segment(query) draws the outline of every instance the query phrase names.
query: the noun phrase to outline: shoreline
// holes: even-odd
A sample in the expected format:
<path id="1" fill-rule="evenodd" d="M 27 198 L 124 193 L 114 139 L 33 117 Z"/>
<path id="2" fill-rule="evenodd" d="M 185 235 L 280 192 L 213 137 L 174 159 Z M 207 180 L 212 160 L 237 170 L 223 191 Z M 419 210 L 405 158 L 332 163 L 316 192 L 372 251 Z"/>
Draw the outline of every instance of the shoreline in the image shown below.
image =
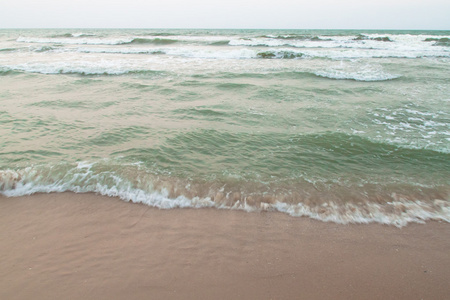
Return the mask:
<path id="1" fill-rule="evenodd" d="M 188 208 L 163 210 L 90 193 L 80 194 L 67 192 L 8 198 L 0 195 L 0 299 L 248 299 L 444 299 L 450 296 L 448 281 L 450 277 L 450 225 L 444 222 L 430 221 L 425 224 L 409 224 L 402 228 L 377 224 L 340 225 L 274 212 L 247 212 L 209 208 L 195 209 Z"/>

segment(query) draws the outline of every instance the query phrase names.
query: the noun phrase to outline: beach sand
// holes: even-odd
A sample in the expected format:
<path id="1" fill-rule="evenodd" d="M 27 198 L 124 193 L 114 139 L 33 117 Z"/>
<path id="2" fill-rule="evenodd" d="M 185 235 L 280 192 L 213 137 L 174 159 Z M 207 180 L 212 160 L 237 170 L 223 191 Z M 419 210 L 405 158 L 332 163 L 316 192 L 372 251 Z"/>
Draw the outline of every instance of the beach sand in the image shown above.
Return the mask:
<path id="1" fill-rule="evenodd" d="M 443 222 L 429 222 L 425 224 L 411 224 L 402 228 L 377 224 L 363 225 L 341 225 L 294 217 L 274 212 L 249 213 L 241 211 L 210 209 L 183 209 L 161 210 L 138 204 L 133 204 L 93 194 L 55 193 L 13 198 L 0 197 L 0 299 L 450 299 L 450 224 Z"/>

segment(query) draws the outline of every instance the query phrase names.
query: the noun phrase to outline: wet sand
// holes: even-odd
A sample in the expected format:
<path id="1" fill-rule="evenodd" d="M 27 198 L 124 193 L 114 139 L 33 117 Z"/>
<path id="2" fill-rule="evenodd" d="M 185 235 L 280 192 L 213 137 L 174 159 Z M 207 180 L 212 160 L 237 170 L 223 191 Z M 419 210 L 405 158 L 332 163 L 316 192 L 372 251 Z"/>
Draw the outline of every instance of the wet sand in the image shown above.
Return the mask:
<path id="1" fill-rule="evenodd" d="M 0 299 L 450 299 L 450 223 L 430 222 L 424 225 L 411 224 L 401 229 L 377 224 L 365 225 L 342 225 L 321 222 L 305 218 L 294 218 L 284 214 L 267 212 L 257 213 L 212 209 L 183 209 L 161 210 L 91 194 L 62 193 L 58 194 L 42 194 L 17 198 L 0 197 Z"/>

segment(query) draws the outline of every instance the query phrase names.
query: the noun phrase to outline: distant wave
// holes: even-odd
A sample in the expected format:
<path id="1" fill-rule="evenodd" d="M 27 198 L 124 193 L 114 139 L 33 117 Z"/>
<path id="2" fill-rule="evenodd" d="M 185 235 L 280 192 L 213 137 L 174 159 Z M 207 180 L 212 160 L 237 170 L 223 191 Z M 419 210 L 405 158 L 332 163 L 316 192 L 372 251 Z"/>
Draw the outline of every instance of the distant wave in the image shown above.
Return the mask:
<path id="1" fill-rule="evenodd" d="M 139 38 L 117 39 L 88 38 L 71 39 L 67 37 L 55 38 L 35 38 L 19 37 L 16 42 L 35 43 L 48 43 L 63 44 L 67 44 L 94 45 L 113 45 L 136 44 L 144 44 L 165 45 L 172 44 L 178 42 L 177 40 L 170 39 L 154 38 L 150 39 L 146 38 Z"/>
<path id="2" fill-rule="evenodd" d="M 10 52 L 18 50 L 18 48 L 0 48 L 0 52 Z"/>
<path id="3" fill-rule="evenodd" d="M 203 48 L 177 47 L 157 48 L 152 47 L 146 48 L 142 47 L 130 48 L 125 48 L 113 47 L 107 48 L 93 47 L 91 48 L 79 48 L 75 51 L 86 53 L 106 53 L 129 54 L 165 54 L 175 56 L 193 58 L 230 59 L 284 59 L 307 58 L 340 59 L 379 58 L 411 58 L 434 57 L 450 57 L 450 52 L 444 52 L 440 51 L 432 52 L 408 52 L 397 50 L 362 50 L 356 49 L 347 51 L 340 49 L 318 49 L 306 48 L 300 49 L 284 48 L 262 51 L 256 48 L 245 48 L 237 49 L 232 47 L 226 48 L 215 48 L 217 47 Z"/>
<path id="4" fill-rule="evenodd" d="M 269 59 L 269 58 L 276 59 L 291 59 L 303 57 L 303 54 L 298 52 L 285 50 L 261 51 L 246 49 L 234 50 L 236 49 L 224 50 L 213 50 L 208 51 L 203 49 L 179 48 L 146 48 L 103 48 L 93 47 L 91 48 L 78 48 L 77 51 L 83 53 L 104 53 L 127 54 L 136 54 L 159 55 L 167 55 L 183 57 L 196 58 L 227 59 L 254 59 L 258 58 Z"/>
<path id="5" fill-rule="evenodd" d="M 285 40 L 289 40 L 308 41 L 330 41 L 333 39 L 327 38 L 322 38 L 317 36 L 303 35 L 294 34 L 290 34 L 288 35 L 265 35 L 261 36 L 261 38 L 278 39 Z"/>
<path id="6" fill-rule="evenodd" d="M 97 64 L 89 63 L 91 64 L 82 64 L 66 63 L 60 62 L 62 63 L 46 64 L 39 64 L 27 65 L 29 64 L 10 66 L 0 66 L 0 74 L 6 75 L 16 72 L 36 73 L 45 74 L 65 74 L 88 75 L 115 75 L 136 74 L 159 75 L 166 73 L 162 71 L 145 70 L 141 69 L 124 68 L 119 65 L 99 63 Z"/>
<path id="7" fill-rule="evenodd" d="M 280 59 L 290 59 L 299 58 L 303 56 L 303 53 L 288 51 L 278 50 L 280 51 L 270 51 L 258 52 L 257 55 L 258 58 L 271 59 L 275 58 Z"/>
<path id="8" fill-rule="evenodd" d="M 37 43 L 44 44 L 48 47 L 60 46 L 59 52 L 65 51 L 70 52 L 77 51 L 71 45 L 109 46 L 101 50 L 85 48 L 79 52 L 90 53 L 155 54 L 164 54 L 183 57 L 220 59 L 273 58 L 279 59 L 310 58 L 343 59 L 374 58 L 414 58 L 437 57 L 450 57 L 450 50 L 437 46 L 445 46 L 450 43 L 448 38 L 441 38 L 430 36 L 424 40 L 416 37 L 402 36 L 398 37 L 361 35 L 365 42 L 355 41 L 353 36 L 340 37 L 334 40 L 322 39 L 318 44 L 313 37 L 305 40 L 266 38 L 252 38 L 226 39 L 206 37 L 175 36 L 171 38 L 151 37 L 141 37 L 91 38 L 56 38 L 20 37 L 15 41 L 26 43 Z M 53 49 L 47 48 L 42 48 L 42 52 Z M 34 48 L 30 48 L 31 51 L 40 51 Z M 132 45 L 140 49 L 131 49 Z M 158 46 L 162 48 L 154 49 Z"/>
<path id="9" fill-rule="evenodd" d="M 40 63 L 29 64 L 7 65 L 0 66 L 1 72 L 15 71 L 31 73 L 52 74 L 69 74 L 92 75 L 122 75 L 132 73 L 152 73 L 156 71 L 147 69 L 149 67 L 132 64 L 126 66 L 120 62 L 109 62 L 105 61 L 95 62 L 82 61 L 78 62 L 68 62 Z M 270 72 L 264 75 L 260 74 L 257 76 L 285 76 L 289 77 L 294 76 L 316 76 L 331 79 L 365 81 L 381 81 L 392 80 L 401 77 L 399 74 L 392 74 L 385 71 L 379 65 L 363 65 L 347 64 L 349 65 L 337 66 L 328 68 L 322 67 L 318 67 L 313 69 L 309 68 L 300 71 L 288 72 Z M 273 53 L 265 54 L 267 59 L 272 59 L 276 58 L 283 59 L 294 59 L 302 56 L 301 54 L 285 53 L 282 52 L 275 54 L 279 57 L 275 57 Z M 157 52 L 147 54 L 160 54 L 159 50 Z M 232 76 L 226 72 L 227 76 Z M 159 72 L 160 75 L 165 72 Z"/>
<path id="10" fill-rule="evenodd" d="M 60 34 L 52 35 L 51 38 L 61 38 L 61 37 L 65 38 L 69 38 L 73 37 L 77 38 L 82 37 L 90 37 L 95 36 L 95 34 L 89 33 L 63 33 L 65 34 Z"/>
<path id="11" fill-rule="evenodd" d="M 40 47 L 32 49 L 32 51 L 37 52 L 45 52 L 54 50 L 54 48 L 49 46 L 43 46 L 41 47 Z"/>
<path id="12" fill-rule="evenodd" d="M 176 35 L 174 33 L 158 32 L 150 32 L 152 33 L 147 33 L 144 35 L 153 36 L 172 36 Z"/>
<path id="13" fill-rule="evenodd" d="M 352 40 L 358 41 L 363 40 L 371 40 L 385 42 L 392 42 L 392 40 L 388 37 L 371 37 L 364 35 L 361 34 Z"/>
<path id="14" fill-rule="evenodd" d="M 230 40 L 229 42 L 229 40 L 225 40 L 221 41 L 218 41 L 210 43 L 209 45 L 214 46 L 222 46 L 229 45 Z"/>
<path id="15" fill-rule="evenodd" d="M 76 44 L 84 45 L 82 44 L 89 45 L 117 45 L 125 43 L 129 43 L 134 39 L 113 39 L 91 38 L 81 38 L 77 39 L 65 37 L 57 38 L 50 38 L 28 37 L 20 37 L 15 41 L 26 43 L 42 43 L 65 44 L 69 44 L 78 45 Z"/>
<path id="16" fill-rule="evenodd" d="M 393 80 L 402 77 L 399 75 L 384 73 L 376 73 L 372 74 L 355 71 L 354 73 L 350 72 L 343 72 L 339 73 L 325 70 L 319 71 L 306 70 L 304 71 L 277 72 L 261 74 L 259 73 L 222 73 L 216 76 L 222 78 L 289 78 L 291 79 L 296 78 L 317 77 L 325 79 L 342 80 L 367 81 L 384 81 Z M 209 78 L 214 75 L 209 74 Z"/>
<path id="17" fill-rule="evenodd" d="M 237 40 L 231 40 L 229 43 L 230 46 L 237 46 L 258 47 L 289 47 L 304 48 L 307 46 L 303 45 L 297 45 L 292 43 L 288 43 L 283 41 L 278 40 L 262 39 L 241 39 Z"/>
<path id="18" fill-rule="evenodd" d="M 166 45 L 173 44 L 178 42 L 178 40 L 170 39 L 155 38 L 151 39 L 145 38 L 135 38 L 128 42 L 123 42 L 119 44 L 147 44 L 162 45 Z"/>
<path id="19" fill-rule="evenodd" d="M 436 42 L 432 45 L 437 46 L 441 46 L 450 47 L 450 39 L 448 38 L 428 38 L 423 41 L 427 42 L 431 42 L 433 41 Z"/>
<path id="20" fill-rule="evenodd" d="M 99 48 L 95 47 L 97 48 L 79 48 L 78 47 L 77 52 L 84 53 L 102 53 L 123 54 L 155 54 L 157 55 L 166 54 L 166 51 L 158 49 L 152 49 L 130 48 Z"/>
<path id="21" fill-rule="evenodd" d="M 17 72 L 10 69 L 7 69 L 0 67 L 0 76 L 4 76 L 9 75 L 16 73 Z"/>

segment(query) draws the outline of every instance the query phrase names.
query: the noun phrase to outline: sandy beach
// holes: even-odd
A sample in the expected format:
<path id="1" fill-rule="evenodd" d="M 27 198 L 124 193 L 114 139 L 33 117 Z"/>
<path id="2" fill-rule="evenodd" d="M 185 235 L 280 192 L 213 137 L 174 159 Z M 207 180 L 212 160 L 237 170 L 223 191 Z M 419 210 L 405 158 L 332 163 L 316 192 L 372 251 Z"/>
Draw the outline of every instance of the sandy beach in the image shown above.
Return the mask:
<path id="1" fill-rule="evenodd" d="M 342 225 L 321 222 L 305 218 L 294 218 L 284 214 L 268 212 L 258 213 L 212 209 L 184 209 L 162 210 L 93 194 L 55 193 L 12 198 L 0 197 L 0 299 L 447 299 L 450 295 L 450 228 L 448 223 L 430 222 L 424 225 L 414 223 L 402 228 L 377 224 L 365 225 Z"/>

